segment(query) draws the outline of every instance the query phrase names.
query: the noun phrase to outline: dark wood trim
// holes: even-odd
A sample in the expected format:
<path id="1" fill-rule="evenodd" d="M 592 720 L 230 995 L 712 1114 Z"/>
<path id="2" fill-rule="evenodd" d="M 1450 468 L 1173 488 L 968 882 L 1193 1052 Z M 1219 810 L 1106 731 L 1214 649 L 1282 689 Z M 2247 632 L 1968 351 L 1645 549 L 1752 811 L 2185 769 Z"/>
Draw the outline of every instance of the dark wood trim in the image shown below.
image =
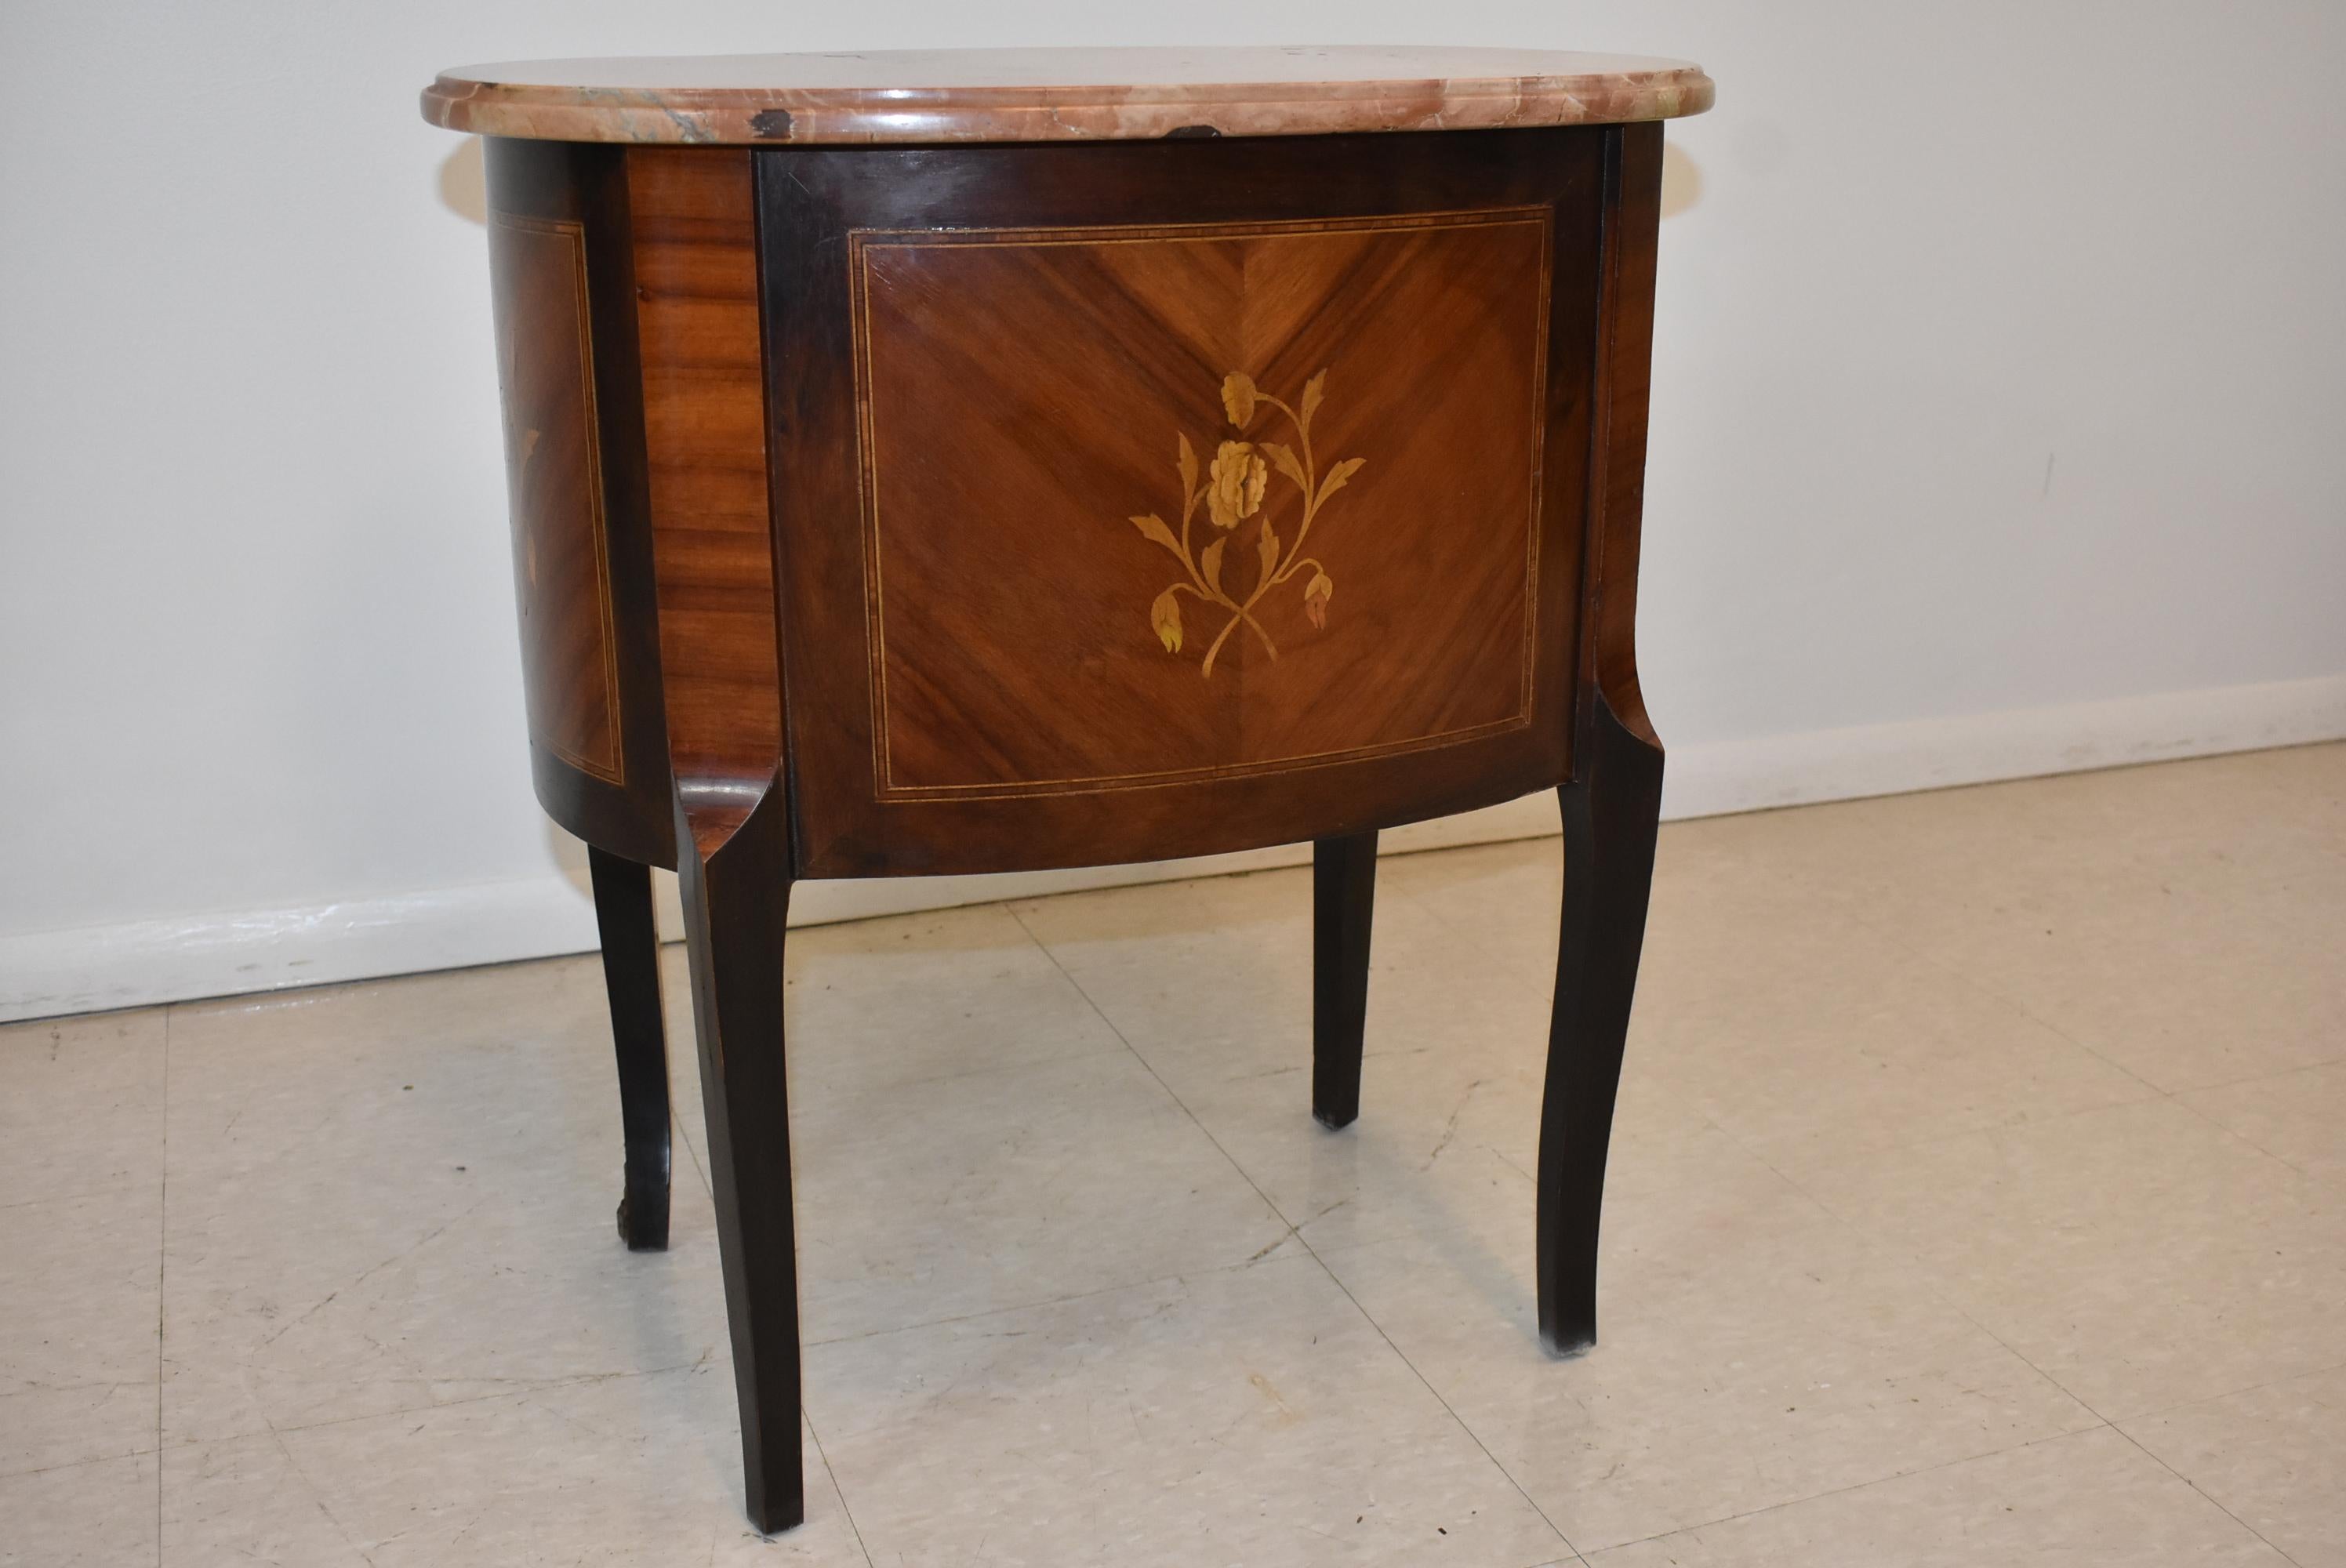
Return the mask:
<path id="1" fill-rule="evenodd" d="M 767 1533 L 794 1526 L 804 1517 L 801 1415 L 801 1360 L 788 1095 L 784 1045 L 784 943 L 791 881 L 786 797 L 776 789 L 719 841 L 702 847 L 711 824 L 678 805 L 679 878 L 686 917 L 709 1162 L 742 1433 L 746 1509 L 753 1524 Z"/>
<path id="2" fill-rule="evenodd" d="M 1621 722 L 1650 744 L 1658 745 L 1646 711 L 1636 665 L 1634 628 L 1647 433 L 1663 148 L 1660 123 L 1611 127 L 1607 131 L 1606 229 L 1602 260 L 1603 292 L 1592 449 L 1583 663 L 1585 683 L 1601 693 Z M 1584 732 L 1595 720 L 1596 704 L 1584 696 L 1579 722 Z"/>
<path id="3" fill-rule="evenodd" d="M 588 855 L 621 1097 L 625 1156 L 625 1186 L 617 1214 L 618 1233 L 632 1250 L 665 1250 L 669 1234 L 671 1127 L 659 955 L 648 868 L 589 845 Z"/>
<path id="4" fill-rule="evenodd" d="M 1536 1267 L 1539 1327 L 1543 1341 L 1554 1354 L 1573 1354 L 1595 1343 L 1598 1231 L 1606 1163 L 1649 897 L 1663 771 L 1661 751 L 1628 728 L 1600 697 L 1582 777 L 1558 789 L 1564 829 L 1565 871 L 1557 970 L 1540 1130 L 1537 1178 Z"/>
<path id="5" fill-rule="evenodd" d="M 1660 126 L 1638 124 L 1607 130 L 1606 212 L 1589 528 L 1584 685 L 1575 777 L 1558 790 L 1564 830 L 1565 878 L 1557 970 L 1539 1145 L 1536 1269 L 1540 1336 L 1555 1354 L 1573 1354 L 1595 1343 L 1598 1231 L 1609 1139 L 1649 902 L 1664 767 L 1663 751 L 1646 714 L 1635 665 L 1633 630 L 1650 369 L 1661 160 Z"/>

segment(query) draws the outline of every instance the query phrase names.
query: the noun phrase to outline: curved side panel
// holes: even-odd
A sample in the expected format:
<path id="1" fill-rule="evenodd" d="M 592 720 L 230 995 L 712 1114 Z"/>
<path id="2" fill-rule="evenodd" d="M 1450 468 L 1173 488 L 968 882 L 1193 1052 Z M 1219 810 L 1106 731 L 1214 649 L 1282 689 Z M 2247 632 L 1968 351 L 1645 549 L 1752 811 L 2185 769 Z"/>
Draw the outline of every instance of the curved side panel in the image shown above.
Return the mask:
<path id="1" fill-rule="evenodd" d="M 487 148 L 489 240 L 525 685 L 535 776 L 541 802 L 560 825 L 599 847 L 643 863 L 672 863 L 672 829 L 650 581 L 625 186 L 617 150 L 495 140 Z"/>
<path id="2" fill-rule="evenodd" d="M 714 819 L 737 818 L 762 797 L 780 769 L 781 725 L 751 172 L 747 151 L 723 148 L 631 148 L 627 155 L 652 548 L 657 565 L 661 669 L 672 767 L 696 835 L 706 839 Z"/>

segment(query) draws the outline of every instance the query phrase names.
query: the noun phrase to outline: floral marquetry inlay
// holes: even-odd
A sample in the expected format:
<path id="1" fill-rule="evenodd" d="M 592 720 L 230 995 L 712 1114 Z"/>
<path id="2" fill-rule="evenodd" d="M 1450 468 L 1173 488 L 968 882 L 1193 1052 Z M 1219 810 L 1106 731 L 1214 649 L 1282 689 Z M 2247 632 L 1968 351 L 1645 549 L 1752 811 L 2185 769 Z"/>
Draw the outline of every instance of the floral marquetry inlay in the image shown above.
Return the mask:
<path id="1" fill-rule="evenodd" d="M 1326 369 L 1308 380 L 1295 405 L 1261 390 L 1245 372 L 1232 372 L 1223 381 L 1220 398 L 1230 428 L 1242 438 L 1263 408 L 1283 416 L 1293 435 L 1293 444 L 1267 439 L 1222 439 L 1202 479 L 1197 453 L 1186 433 L 1178 434 L 1178 466 L 1182 495 L 1178 533 L 1155 513 L 1128 519 L 1145 538 L 1173 554 L 1186 574 L 1157 596 L 1149 609 L 1150 625 L 1168 653 L 1179 654 L 1186 642 L 1180 599 L 1186 594 L 1209 610 L 1229 612 L 1200 658 L 1200 674 L 1209 679 L 1225 642 L 1241 624 L 1258 638 L 1270 659 L 1279 658 L 1278 646 L 1255 612 L 1269 592 L 1311 568 L 1300 595 L 1303 613 L 1314 627 L 1324 629 L 1334 582 L 1317 556 L 1304 555 L 1304 545 L 1327 499 L 1344 486 L 1365 463 L 1360 456 L 1339 460 L 1321 473 L 1311 441 L 1311 422 L 1323 399 Z M 1231 536 L 1250 519 L 1255 520 L 1253 537 L 1254 581 L 1242 598 L 1224 584 L 1224 555 Z M 1274 470 L 1292 486 L 1301 504 L 1291 537 L 1283 542 L 1264 505 L 1270 473 Z M 1209 525 L 1221 534 L 1192 552 L 1192 524 L 1202 500 Z"/>
<path id="2" fill-rule="evenodd" d="M 1279 222 L 850 231 L 857 466 L 874 799 L 885 801 L 1121 789 L 1470 743 L 1532 722 L 1538 632 L 1550 207 L 1513 205 Z"/>

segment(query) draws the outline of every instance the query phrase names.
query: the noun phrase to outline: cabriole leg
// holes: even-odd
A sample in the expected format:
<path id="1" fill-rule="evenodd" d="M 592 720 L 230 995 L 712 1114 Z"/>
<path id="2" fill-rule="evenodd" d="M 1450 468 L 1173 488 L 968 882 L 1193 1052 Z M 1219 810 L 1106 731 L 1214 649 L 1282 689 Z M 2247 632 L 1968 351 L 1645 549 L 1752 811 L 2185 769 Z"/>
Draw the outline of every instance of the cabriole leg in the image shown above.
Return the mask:
<path id="1" fill-rule="evenodd" d="M 1661 789 L 1662 754 L 1658 747 L 1626 728 L 1600 698 L 1579 779 L 1559 789 L 1564 830 L 1565 872 L 1558 965 L 1541 1124 L 1537 1186 L 1537 1294 L 1541 1337 L 1551 1352 L 1566 1356 L 1588 1349 L 1596 1339 L 1596 1277 L 1600 1211 L 1608 1142 L 1649 899 Z"/>
<path id="2" fill-rule="evenodd" d="M 688 825 L 679 823 L 679 858 L 713 1191 L 741 1423 L 747 1512 L 754 1526 L 769 1533 L 795 1526 L 805 1516 L 801 1467 L 800 1343 L 783 1023 L 784 933 L 790 883 L 786 811 L 773 799 L 712 850 L 698 852 Z"/>
<path id="3" fill-rule="evenodd" d="M 620 1088 L 625 1152 L 625 1186 L 617 1214 L 618 1233 L 632 1250 L 665 1250 L 668 1238 L 671 1130 L 658 945 L 648 868 L 590 846 L 588 855 Z"/>

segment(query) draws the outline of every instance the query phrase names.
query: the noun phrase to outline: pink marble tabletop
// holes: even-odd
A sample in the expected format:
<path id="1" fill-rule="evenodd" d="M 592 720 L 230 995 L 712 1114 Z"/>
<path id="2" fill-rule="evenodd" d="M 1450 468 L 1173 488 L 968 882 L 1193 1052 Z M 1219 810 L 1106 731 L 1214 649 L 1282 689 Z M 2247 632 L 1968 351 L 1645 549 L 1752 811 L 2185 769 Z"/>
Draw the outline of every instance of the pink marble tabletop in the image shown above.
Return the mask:
<path id="1" fill-rule="evenodd" d="M 1606 124 L 1698 114 L 1713 103 L 1713 83 L 1687 61 L 1611 55 L 1457 47 L 1283 47 L 1032 48 L 580 59 L 474 66 L 447 70 L 422 95 L 424 118 L 451 129 L 495 136 L 583 141 L 767 144 L 1071 140 L 1157 137 L 1177 133 L 1253 136 Z"/>

